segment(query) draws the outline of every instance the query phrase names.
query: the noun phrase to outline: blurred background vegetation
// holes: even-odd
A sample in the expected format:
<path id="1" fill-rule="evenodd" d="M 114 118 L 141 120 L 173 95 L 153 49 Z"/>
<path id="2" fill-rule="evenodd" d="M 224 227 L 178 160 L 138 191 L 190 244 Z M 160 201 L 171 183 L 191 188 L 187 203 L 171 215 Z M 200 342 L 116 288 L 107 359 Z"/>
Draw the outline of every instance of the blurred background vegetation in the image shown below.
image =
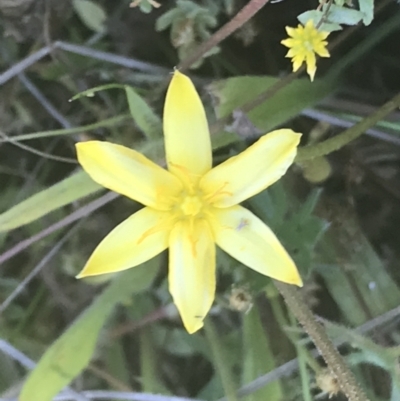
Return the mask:
<path id="1" fill-rule="evenodd" d="M 164 159 L 161 118 L 166 86 L 172 69 L 239 12 L 247 0 L 199 0 L 135 1 L 79 0 L 0 0 L 0 399 L 28 401 L 114 399 L 155 401 L 214 400 L 309 400 L 326 398 L 344 399 L 309 340 L 285 306 L 273 284 L 219 251 L 217 298 L 204 331 L 189 336 L 183 328 L 166 287 L 167 258 L 164 254 L 143 265 L 117 276 L 83 280 L 75 279 L 94 247 L 117 224 L 141 207 L 130 200 L 105 192 L 81 171 L 75 159 L 74 143 L 92 138 L 107 140 L 138 149 L 160 164 Z M 296 261 L 304 279 L 303 295 L 343 354 L 368 394 L 375 400 L 400 400 L 400 288 L 400 111 L 395 111 L 348 145 L 326 157 L 297 162 L 284 179 L 245 204 L 271 226 Z M 263 134 L 281 125 L 303 133 L 303 146 L 329 139 L 366 117 L 400 91 L 400 5 L 394 0 L 376 1 L 374 20 L 358 24 L 354 21 L 329 35 L 331 58 L 319 60 L 316 79 L 312 84 L 307 76 L 294 77 L 281 40 L 286 38 L 285 26 L 298 26 L 298 16 L 319 6 L 315 0 L 284 0 L 267 4 L 256 15 L 198 60 L 188 72 L 198 87 L 209 116 L 216 164 L 247 147 Z M 335 4 L 355 11 L 361 2 L 339 2 Z M 262 93 L 264 98 L 251 104 Z"/>

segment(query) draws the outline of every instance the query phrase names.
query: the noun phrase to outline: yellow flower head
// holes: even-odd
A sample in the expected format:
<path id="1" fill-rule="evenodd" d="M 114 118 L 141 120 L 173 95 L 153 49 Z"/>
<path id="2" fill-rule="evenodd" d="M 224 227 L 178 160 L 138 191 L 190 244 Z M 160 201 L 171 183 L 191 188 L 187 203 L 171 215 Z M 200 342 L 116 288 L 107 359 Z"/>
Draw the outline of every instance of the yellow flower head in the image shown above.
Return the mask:
<path id="1" fill-rule="evenodd" d="M 244 264 L 260 273 L 291 284 L 302 285 L 301 279 L 294 263 L 270 229 L 250 211 L 237 204 L 258 193 L 279 179 L 286 171 L 295 157 L 300 135 L 288 129 L 281 129 L 264 136 L 242 153 L 212 169 L 212 151 L 207 121 L 202 103 L 190 79 L 176 70 L 168 89 L 164 111 L 164 128 L 166 155 L 168 170 L 162 168 L 134 150 L 115 144 L 98 141 L 91 141 L 77 144 L 78 160 L 89 175 L 97 182 L 109 189 L 142 203 L 146 206 L 114 228 L 97 247 L 79 276 L 83 277 L 121 271 L 138 265 L 169 248 L 169 289 L 187 330 L 192 333 L 200 329 L 215 297 L 216 277 L 215 244 Z"/>
<path id="2" fill-rule="evenodd" d="M 284 45 L 289 48 L 289 50 L 285 57 L 292 58 L 293 70 L 294 72 L 298 70 L 305 61 L 307 66 L 307 70 L 312 82 L 316 71 L 316 58 L 315 54 L 317 54 L 321 57 L 331 57 L 327 49 L 326 50 L 327 42 L 325 39 L 329 36 L 329 32 L 319 32 L 314 25 L 313 20 L 309 20 L 304 27 L 300 23 L 297 28 L 286 27 L 286 32 L 291 37 L 280 42 Z"/>

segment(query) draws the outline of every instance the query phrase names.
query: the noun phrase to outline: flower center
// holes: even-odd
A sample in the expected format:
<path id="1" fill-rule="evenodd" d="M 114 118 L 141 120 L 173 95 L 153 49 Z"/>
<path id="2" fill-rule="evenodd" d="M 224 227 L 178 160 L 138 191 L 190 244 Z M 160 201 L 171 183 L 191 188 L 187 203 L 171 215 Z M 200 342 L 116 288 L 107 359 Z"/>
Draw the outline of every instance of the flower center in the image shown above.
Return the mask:
<path id="1" fill-rule="evenodd" d="M 310 40 L 305 40 L 303 44 L 303 45 L 306 49 L 308 51 L 313 51 L 314 47 L 313 42 Z"/>
<path id="2" fill-rule="evenodd" d="M 189 216 L 194 216 L 198 214 L 201 210 L 203 206 L 203 202 L 200 200 L 198 196 L 189 196 L 191 195 L 184 197 L 183 201 L 180 207 L 184 215 Z"/>

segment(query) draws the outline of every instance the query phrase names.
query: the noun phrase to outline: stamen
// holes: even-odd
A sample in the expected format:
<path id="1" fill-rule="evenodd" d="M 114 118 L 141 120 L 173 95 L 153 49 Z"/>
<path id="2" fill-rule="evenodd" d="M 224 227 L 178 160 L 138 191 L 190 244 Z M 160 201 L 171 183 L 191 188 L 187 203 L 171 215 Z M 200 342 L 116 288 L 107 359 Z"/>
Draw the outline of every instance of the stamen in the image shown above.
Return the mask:
<path id="1" fill-rule="evenodd" d="M 187 188 L 188 192 L 193 193 L 194 193 L 197 183 L 201 177 L 202 176 L 198 174 L 194 174 L 190 173 L 186 167 L 170 162 L 169 161 L 169 166 L 173 168 L 179 172 L 178 176 L 177 177 L 182 181 L 183 185 Z"/>
<path id="2" fill-rule="evenodd" d="M 223 188 L 228 185 L 228 182 L 225 182 L 221 187 L 214 192 L 205 196 L 204 199 L 210 203 L 212 203 L 212 199 L 218 196 L 223 195 L 227 195 L 232 196 L 232 193 L 228 191 L 223 191 Z"/>
<path id="3" fill-rule="evenodd" d="M 176 220 L 175 216 L 171 217 L 170 217 L 159 224 L 156 225 L 148 230 L 138 239 L 137 244 L 138 245 L 142 242 L 149 236 L 161 231 L 165 230 L 169 228 L 174 224 L 174 220 Z"/>

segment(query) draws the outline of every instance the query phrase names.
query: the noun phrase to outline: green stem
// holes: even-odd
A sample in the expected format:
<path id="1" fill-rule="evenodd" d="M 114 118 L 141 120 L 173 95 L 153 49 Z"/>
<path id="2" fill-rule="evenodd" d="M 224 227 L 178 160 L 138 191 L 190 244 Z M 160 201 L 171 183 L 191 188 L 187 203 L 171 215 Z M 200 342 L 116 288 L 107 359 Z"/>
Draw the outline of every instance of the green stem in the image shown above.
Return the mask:
<path id="1" fill-rule="evenodd" d="M 94 123 L 73 128 L 65 129 L 61 129 L 38 132 L 26 134 L 17 135 L 12 137 L 12 141 L 24 141 L 33 139 L 37 139 L 45 137 L 50 137 L 62 135 L 79 134 L 83 132 L 105 127 L 112 127 L 116 125 L 131 119 L 131 115 L 128 113 L 113 117 Z M 2 143 L 9 142 L 9 139 L 0 139 L 0 144 Z"/>
<path id="2" fill-rule="evenodd" d="M 298 360 L 299 369 L 302 387 L 303 399 L 305 401 L 312 401 L 310 381 L 309 373 L 307 369 L 307 363 L 310 364 L 307 356 L 308 352 L 303 346 L 299 344 L 297 337 L 293 343 L 296 349 Z M 289 317 L 291 322 L 292 327 L 296 327 L 297 323 L 292 313 Z M 311 359 L 313 365 L 315 366 L 316 362 L 314 358 Z M 321 370 L 318 365 L 318 371 Z"/>
<path id="3" fill-rule="evenodd" d="M 373 126 L 387 115 L 396 109 L 400 106 L 400 93 L 399 93 L 372 114 L 353 126 L 342 133 L 334 137 L 317 144 L 303 147 L 304 148 L 299 148 L 297 156 L 295 160 L 297 162 L 308 160 L 326 155 L 338 150 L 363 134 L 368 129 Z"/>
<path id="4" fill-rule="evenodd" d="M 206 337 L 211 347 L 211 348 L 215 363 L 217 372 L 219 373 L 227 401 L 238 401 L 236 393 L 236 388 L 235 383 L 233 379 L 229 364 L 228 364 L 224 346 L 221 341 L 220 337 L 217 333 L 211 319 L 207 319 L 204 326 Z"/>
<path id="5" fill-rule="evenodd" d="M 314 316 L 302 298 L 297 288 L 274 280 L 274 282 L 277 288 L 285 300 L 289 308 L 308 334 L 320 352 L 332 374 L 338 379 L 339 385 L 344 394 L 347 396 L 349 401 L 368 401 L 367 397 L 356 381 L 353 374 L 346 364 L 321 325 L 316 321 Z"/>

